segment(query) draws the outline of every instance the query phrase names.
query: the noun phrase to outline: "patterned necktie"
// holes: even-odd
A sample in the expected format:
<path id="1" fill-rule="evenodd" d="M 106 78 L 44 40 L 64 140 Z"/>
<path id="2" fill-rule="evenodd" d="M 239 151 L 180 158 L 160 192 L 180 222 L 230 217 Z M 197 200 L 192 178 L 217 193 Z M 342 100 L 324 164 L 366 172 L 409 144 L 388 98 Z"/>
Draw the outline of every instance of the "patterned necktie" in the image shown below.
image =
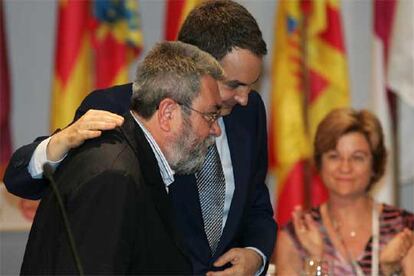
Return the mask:
<path id="1" fill-rule="evenodd" d="M 205 231 L 213 256 L 220 239 L 222 231 L 222 224 L 224 204 L 225 194 L 225 181 L 220 159 L 216 145 L 214 143 L 209 149 L 207 153 L 206 158 L 200 171 L 196 173 L 197 186 L 199 192 L 200 202 Z"/>

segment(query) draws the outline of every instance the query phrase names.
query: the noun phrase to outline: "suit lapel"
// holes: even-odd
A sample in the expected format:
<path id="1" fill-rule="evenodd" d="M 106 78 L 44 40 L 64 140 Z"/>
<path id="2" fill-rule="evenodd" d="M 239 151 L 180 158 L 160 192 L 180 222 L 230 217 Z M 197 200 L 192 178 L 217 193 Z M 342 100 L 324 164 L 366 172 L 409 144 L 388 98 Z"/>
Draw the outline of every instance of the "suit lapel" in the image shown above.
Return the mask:
<path id="1" fill-rule="evenodd" d="M 153 201 L 167 231 L 183 254 L 188 257 L 187 253 L 182 245 L 182 237 L 178 232 L 176 228 L 172 211 L 172 205 L 168 197 L 162 177 L 161 177 L 157 161 L 151 147 L 146 139 L 142 130 L 129 112 L 124 115 L 125 121 L 121 128 L 121 130 L 130 146 L 133 150 L 140 164 L 145 183 L 151 194 Z"/>
<path id="2" fill-rule="evenodd" d="M 244 108 L 240 106 L 236 106 L 231 114 L 225 117 L 224 116 L 224 121 L 229 148 L 233 171 L 235 189 L 223 233 L 216 253 L 223 254 L 222 250 L 226 247 L 233 237 L 231 235 L 236 233 L 235 229 L 237 229 L 241 219 L 244 210 L 247 194 L 250 170 L 251 155 L 250 151 L 251 137 L 249 130 L 242 124 L 243 120 L 239 115 L 240 111 Z"/>

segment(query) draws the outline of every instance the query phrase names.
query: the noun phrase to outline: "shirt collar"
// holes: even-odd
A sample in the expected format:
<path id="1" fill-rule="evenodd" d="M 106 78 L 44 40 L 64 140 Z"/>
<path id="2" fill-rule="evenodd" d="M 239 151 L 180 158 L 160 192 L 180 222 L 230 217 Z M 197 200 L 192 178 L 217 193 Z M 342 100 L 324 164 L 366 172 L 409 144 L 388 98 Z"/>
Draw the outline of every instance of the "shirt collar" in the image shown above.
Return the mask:
<path id="1" fill-rule="evenodd" d="M 144 126 L 137 117 L 134 113 L 135 112 L 130 111 L 131 114 L 144 133 L 146 139 L 150 145 L 155 156 L 159 167 L 161 176 L 164 183 L 168 192 L 168 186 L 174 182 L 174 171 L 170 166 L 161 150 L 151 134 Z"/>

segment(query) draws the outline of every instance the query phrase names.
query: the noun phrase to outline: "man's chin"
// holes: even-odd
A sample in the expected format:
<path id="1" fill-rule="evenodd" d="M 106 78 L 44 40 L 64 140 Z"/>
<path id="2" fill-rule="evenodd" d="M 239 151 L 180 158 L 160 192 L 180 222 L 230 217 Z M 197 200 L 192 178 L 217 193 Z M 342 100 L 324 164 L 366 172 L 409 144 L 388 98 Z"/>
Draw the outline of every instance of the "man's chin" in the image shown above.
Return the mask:
<path id="1" fill-rule="evenodd" d="M 194 174 L 199 171 L 202 167 L 203 163 L 196 164 L 192 163 L 191 166 L 183 167 L 182 167 L 175 169 L 175 172 L 180 175 L 189 175 Z"/>
<path id="2" fill-rule="evenodd" d="M 207 155 L 209 149 L 215 142 L 215 137 L 210 137 L 202 143 L 198 142 L 200 146 L 193 145 L 194 152 L 188 153 L 187 157 L 176 164 L 173 169 L 176 173 L 182 175 L 186 175 L 193 174 L 199 171 L 202 167 Z"/>

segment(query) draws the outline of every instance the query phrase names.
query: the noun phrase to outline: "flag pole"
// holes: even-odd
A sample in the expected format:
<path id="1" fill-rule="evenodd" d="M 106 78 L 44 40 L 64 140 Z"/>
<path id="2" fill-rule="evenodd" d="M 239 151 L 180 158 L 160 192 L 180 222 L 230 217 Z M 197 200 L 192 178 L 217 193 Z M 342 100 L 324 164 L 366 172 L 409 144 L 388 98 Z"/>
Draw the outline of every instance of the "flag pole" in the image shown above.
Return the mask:
<path id="1" fill-rule="evenodd" d="M 301 21 L 301 37 L 300 41 L 301 45 L 301 52 L 302 60 L 301 64 L 302 78 L 302 86 L 303 98 L 302 105 L 304 128 L 305 134 L 309 141 L 310 137 L 309 112 L 309 106 L 311 89 L 310 84 L 309 62 L 308 59 L 308 24 L 309 16 L 311 9 L 311 1 L 301 1 L 302 20 Z M 304 190 L 303 188 L 304 196 L 304 206 L 303 206 L 305 210 L 311 208 L 311 163 L 309 157 L 306 157 L 303 161 L 303 180 Z"/>
<path id="2" fill-rule="evenodd" d="M 399 107 L 396 96 L 391 90 L 387 88 L 386 90 L 389 107 L 391 115 L 391 133 L 392 141 L 391 145 L 392 149 L 393 167 L 394 172 L 392 175 L 392 183 L 394 192 L 392 200 L 397 207 L 400 203 L 399 200 L 399 190 L 400 186 L 399 182 L 398 173 L 400 170 L 399 158 L 400 154 L 399 131 L 398 133 L 399 126 L 398 121 L 399 117 L 398 115 L 399 111 Z"/>

